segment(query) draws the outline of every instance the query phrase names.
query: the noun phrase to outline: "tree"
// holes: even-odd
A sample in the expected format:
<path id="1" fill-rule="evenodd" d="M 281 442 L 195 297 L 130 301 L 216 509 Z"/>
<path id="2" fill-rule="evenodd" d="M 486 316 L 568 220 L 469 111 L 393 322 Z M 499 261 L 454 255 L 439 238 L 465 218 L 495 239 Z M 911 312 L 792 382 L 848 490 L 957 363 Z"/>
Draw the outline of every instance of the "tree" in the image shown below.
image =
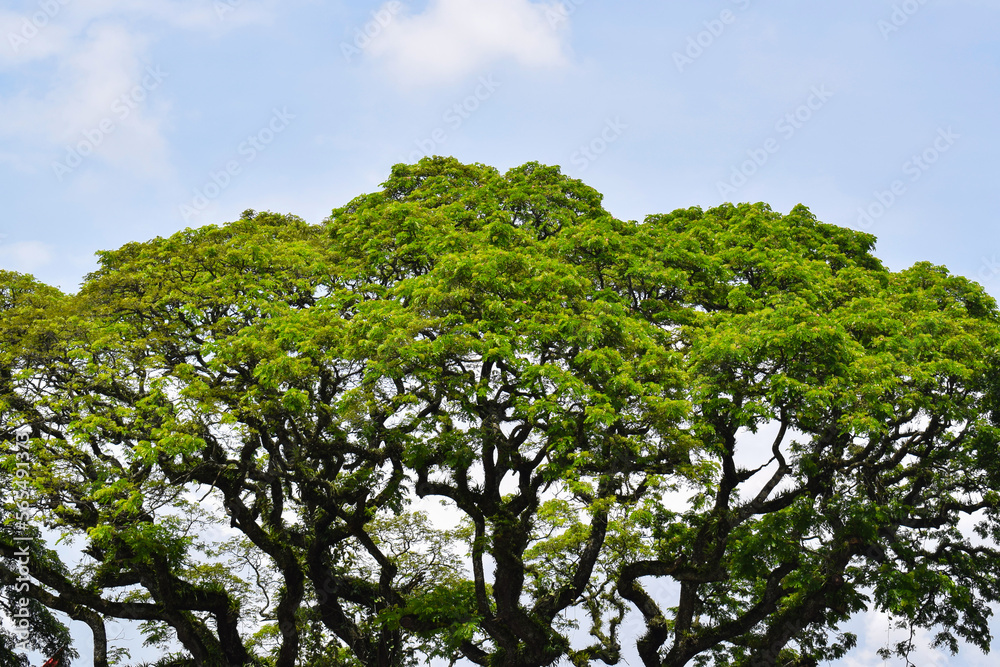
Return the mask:
<path id="1" fill-rule="evenodd" d="M 837 627 L 870 603 L 915 627 L 936 628 L 936 641 L 956 650 L 958 637 L 988 648 L 988 616 L 998 590 L 997 307 L 978 285 L 926 263 L 891 273 L 871 254 L 875 237 L 821 223 L 802 205 L 783 217 L 762 204 L 681 210 L 637 223 L 617 220 L 603 209 L 597 191 L 533 162 L 506 172 L 437 157 L 395 167 L 381 191 L 355 199 L 318 226 L 293 216 L 247 211 L 234 223 L 195 229 L 106 252 L 77 295 L 64 295 L 15 273 L 0 275 L 13 298 L 3 304 L 0 410 L 9 442 L 16 426 L 30 426 L 30 498 L 36 524 L 82 544 L 81 562 L 66 564 L 40 544 L 30 567 L 32 601 L 87 621 L 100 638 L 106 616 L 140 620 L 150 641 L 184 647 L 164 665 L 406 665 L 439 655 L 484 665 L 617 664 L 631 641 L 646 665 L 807 665 L 842 655 L 855 641 Z M 442 528 L 425 511 L 439 500 L 460 520 Z M 105 642 L 97 641 L 94 665 L 110 664 Z M 11 558 L 15 542 L 0 532 L 0 556 Z M 6 473 L 16 470 L 12 445 L 7 445 Z M 887 649 L 906 657 L 907 642 Z"/>

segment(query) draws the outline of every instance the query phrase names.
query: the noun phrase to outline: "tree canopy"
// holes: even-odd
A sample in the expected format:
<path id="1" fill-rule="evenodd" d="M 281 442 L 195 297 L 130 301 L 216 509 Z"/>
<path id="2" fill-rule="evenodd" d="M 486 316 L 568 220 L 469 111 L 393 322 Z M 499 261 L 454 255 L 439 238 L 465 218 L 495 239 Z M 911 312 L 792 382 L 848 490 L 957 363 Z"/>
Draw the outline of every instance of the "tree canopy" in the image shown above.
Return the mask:
<path id="1" fill-rule="evenodd" d="M 1000 596 L 997 305 L 979 285 L 926 262 L 892 273 L 873 254 L 874 236 L 820 222 L 801 204 L 784 216 L 759 203 L 684 209 L 634 222 L 616 219 L 602 207 L 600 193 L 554 168 L 531 163 L 507 171 L 430 157 L 414 165 L 396 165 L 380 191 L 358 197 L 316 226 L 294 216 L 246 211 L 240 219 L 106 251 L 77 294 L 64 294 L 19 273 L 0 271 L 0 513 L 0 605 L 9 617 L 24 597 L 37 649 L 54 649 L 69 637 L 54 610 L 91 626 L 96 667 L 126 660 L 106 639 L 107 619 L 138 620 L 148 643 L 164 647 L 162 665 L 403 666 L 437 657 L 499 667 L 617 664 L 632 650 L 647 665 L 805 666 L 841 656 L 857 642 L 842 626 L 853 614 L 873 606 L 913 628 L 933 629 L 935 643 L 957 651 L 959 639 L 988 649 L 990 606 Z M 28 548 L 30 580 L 17 594 L 18 555 Z M 3 631 L 0 660 L 14 660 L 14 636 Z M 884 650 L 905 657 L 913 646 L 906 640 Z"/>

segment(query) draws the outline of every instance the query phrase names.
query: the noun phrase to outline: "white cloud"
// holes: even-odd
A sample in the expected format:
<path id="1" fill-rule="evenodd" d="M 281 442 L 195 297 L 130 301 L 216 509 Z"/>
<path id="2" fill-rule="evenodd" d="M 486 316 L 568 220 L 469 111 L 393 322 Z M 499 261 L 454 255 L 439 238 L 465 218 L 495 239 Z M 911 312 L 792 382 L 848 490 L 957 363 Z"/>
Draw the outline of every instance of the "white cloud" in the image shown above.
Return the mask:
<path id="1" fill-rule="evenodd" d="M 23 14 L 0 9 L 0 67 L 7 67 L 49 57 L 66 51 L 72 40 L 72 27 L 66 24 L 58 22 L 58 15 L 49 16 L 45 12 L 37 15 Z M 38 19 L 44 19 L 44 23 Z"/>
<path id="2" fill-rule="evenodd" d="M 22 272 L 31 272 L 50 263 L 52 259 L 52 246 L 36 241 L 24 241 L 7 244 L 0 242 L 0 265 L 7 269 Z"/>
<path id="3" fill-rule="evenodd" d="M 156 29 L 171 28 L 212 32 L 220 32 L 251 23 L 267 22 L 276 0 L 89 0 L 85 2 L 74 2 L 70 0 L 40 0 L 20 11 L 0 10 L 0 68 L 53 57 L 71 57 L 91 23 L 112 21 L 127 26 L 134 32 L 145 24 L 155 25 Z"/>
<path id="4" fill-rule="evenodd" d="M 165 107 L 163 92 L 156 89 L 169 85 L 169 73 L 144 63 L 142 58 L 148 39 L 133 34 L 124 26 L 110 21 L 90 25 L 83 38 L 74 43 L 70 57 L 60 58 L 42 90 L 21 90 L 10 99 L 0 100 L 0 114 L 4 119 L 0 136 L 27 146 L 45 145 L 50 147 L 47 162 L 76 162 L 75 158 L 67 158 L 78 149 L 82 154 L 77 165 L 70 164 L 71 171 L 82 164 L 89 166 L 100 162 L 141 171 L 148 174 L 163 174 L 167 163 L 166 143 L 160 132 L 162 120 L 159 112 Z"/>
<path id="5" fill-rule="evenodd" d="M 524 67 L 535 68 L 559 67 L 567 64 L 564 24 L 565 15 L 559 2 L 541 4 L 524 0 L 432 0 L 425 12 L 413 16 L 397 15 L 366 45 L 366 52 L 383 64 L 397 81 L 406 86 L 450 82 L 472 73 L 479 72 L 497 60 L 512 59 Z"/>
<path id="6" fill-rule="evenodd" d="M 50 169 L 63 178 L 68 173 L 55 165 L 78 161 L 72 156 L 78 147 L 85 153 L 77 163 L 84 170 L 101 164 L 125 169 L 145 176 L 163 176 L 169 169 L 168 144 L 162 130 L 169 107 L 169 71 L 162 77 L 160 66 L 148 59 L 149 46 L 168 30 L 175 29 L 219 33 L 250 23 L 267 21 L 275 0 L 90 0 L 81 3 L 68 0 L 44 0 L 26 6 L 20 13 L 0 9 L 0 70 L 31 67 L 36 71 L 15 89 L 0 96 L 0 139 L 18 155 L 21 171 Z"/>

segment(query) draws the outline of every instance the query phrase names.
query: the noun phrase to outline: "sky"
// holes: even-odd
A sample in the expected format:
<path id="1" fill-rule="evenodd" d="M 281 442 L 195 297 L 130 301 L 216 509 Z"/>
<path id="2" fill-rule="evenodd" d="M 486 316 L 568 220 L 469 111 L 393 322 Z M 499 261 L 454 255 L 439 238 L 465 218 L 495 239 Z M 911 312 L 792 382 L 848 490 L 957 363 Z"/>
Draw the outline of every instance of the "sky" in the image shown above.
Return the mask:
<path id="1" fill-rule="evenodd" d="M 0 196 L 6 209 L 0 227 L 0 268 L 22 271 L 71 293 L 96 265 L 95 252 L 199 226 L 235 220 L 245 208 L 294 214 L 316 224 L 356 196 L 379 189 L 394 164 L 440 154 L 505 170 L 532 161 L 555 165 L 601 192 L 611 214 L 629 221 L 690 206 L 763 201 L 782 214 L 802 202 L 822 221 L 877 235 L 876 254 L 894 271 L 927 260 L 975 280 L 1000 297 L 1000 241 L 989 199 L 1000 177 L 1000 0 L 679 1 L 521 0 L 337 1 L 299 0 L 6 0 L 0 6 Z M 859 648 L 840 667 L 880 666 L 873 649 L 886 643 L 886 619 L 873 614 L 858 620 Z M 926 651 L 919 665 L 985 665 L 987 658 L 970 648 L 955 658 Z"/>

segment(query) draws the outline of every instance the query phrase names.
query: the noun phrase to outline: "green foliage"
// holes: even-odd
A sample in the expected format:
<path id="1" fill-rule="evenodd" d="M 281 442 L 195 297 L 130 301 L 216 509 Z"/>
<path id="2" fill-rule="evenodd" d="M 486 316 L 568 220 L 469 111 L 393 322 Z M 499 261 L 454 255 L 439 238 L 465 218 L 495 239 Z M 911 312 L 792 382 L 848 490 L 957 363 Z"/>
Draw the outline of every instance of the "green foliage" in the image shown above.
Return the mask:
<path id="1" fill-rule="evenodd" d="M 989 607 L 1000 591 L 1000 479 L 996 305 L 980 286 L 925 262 L 894 274 L 873 257 L 874 236 L 821 223 L 802 205 L 783 216 L 761 203 L 685 209 L 636 221 L 619 221 L 602 208 L 599 192 L 534 162 L 505 172 L 444 157 L 394 167 L 380 191 L 355 198 L 318 226 L 289 215 L 245 211 L 239 220 L 100 252 L 100 265 L 76 295 L 65 295 L 16 273 L 0 272 L 0 416 L 8 441 L 22 424 L 31 428 L 26 485 L 34 522 L 82 548 L 81 562 L 70 569 L 40 545 L 33 556 L 33 622 L 49 644 L 66 634 L 49 609 L 89 623 L 99 639 L 105 618 L 136 618 L 166 664 L 295 666 L 424 664 L 433 656 L 485 665 L 618 664 L 633 643 L 645 665 L 808 665 L 841 656 L 857 642 L 838 627 L 869 603 L 916 628 L 934 628 L 937 643 L 955 650 L 959 638 L 987 648 Z M 14 540 L 0 532 L 0 576 L 11 579 Z M 115 650 L 96 642 L 94 665 L 110 664 Z M 12 445 L 4 444 L 4 476 L 15 471 Z M 905 642 L 885 650 L 906 657 Z M 971 518 L 975 536 L 958 530 Z"/>

